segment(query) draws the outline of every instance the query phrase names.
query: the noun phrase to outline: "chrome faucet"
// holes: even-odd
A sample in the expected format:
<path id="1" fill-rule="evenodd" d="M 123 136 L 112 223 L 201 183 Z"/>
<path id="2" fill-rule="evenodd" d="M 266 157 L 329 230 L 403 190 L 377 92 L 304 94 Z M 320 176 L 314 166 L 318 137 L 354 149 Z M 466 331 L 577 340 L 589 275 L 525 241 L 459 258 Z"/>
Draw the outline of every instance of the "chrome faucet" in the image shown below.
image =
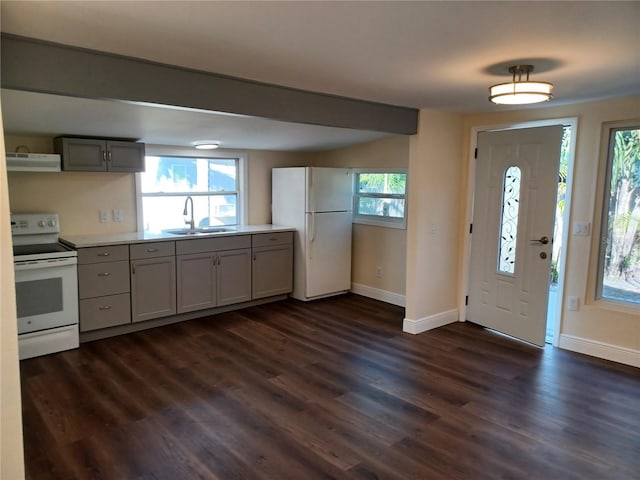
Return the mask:
<path id="1" fill-rule="evenodd" d="M 185 201 L 184 209 L 183 212 L 183 216 L 187 216 L 188 212 L 188 204 L 190 201 L 191 205 L 191 213 L 190 220 L 184 220 L 185 224 L 189 224 L 191 230 L 194 230 L 195 226 L 194 217 L 194 211 L 193 200 L 191 196 L 188 196 Z"/>

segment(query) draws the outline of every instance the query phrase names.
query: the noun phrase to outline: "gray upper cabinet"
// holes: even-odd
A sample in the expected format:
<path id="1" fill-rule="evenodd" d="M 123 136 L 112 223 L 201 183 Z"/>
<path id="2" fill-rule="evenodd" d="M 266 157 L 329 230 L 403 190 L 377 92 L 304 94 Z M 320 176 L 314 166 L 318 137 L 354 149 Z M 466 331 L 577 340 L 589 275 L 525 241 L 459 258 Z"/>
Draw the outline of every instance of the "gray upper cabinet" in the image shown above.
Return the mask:
<path id="1" fill-rule="evenodd" d="M 62 155 L 62 169 L 68 171 L 133 172 L 144 171 L 145 144 L 139 142 L 63 137 L 57 137 L 54 142 L 56 152 Z"/>

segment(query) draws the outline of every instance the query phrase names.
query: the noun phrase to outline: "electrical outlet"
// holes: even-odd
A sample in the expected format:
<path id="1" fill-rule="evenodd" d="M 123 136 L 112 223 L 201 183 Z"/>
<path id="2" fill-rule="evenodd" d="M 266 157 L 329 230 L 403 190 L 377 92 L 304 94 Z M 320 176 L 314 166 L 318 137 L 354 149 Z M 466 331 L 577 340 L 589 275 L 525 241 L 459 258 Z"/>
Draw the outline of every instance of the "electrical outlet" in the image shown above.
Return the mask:
<path id="1" fill-rule="evenodd" d="M 112 212 L 113 216 L 113 221 L 116 222 L 122 222 L 123 218 L 123 214 L 122 209 L 118 208 L 115 209 L 114 208 Z"/>
<path id="2" fill-rule="evenodd" d="M 380 266 L 376 266 L 376 277 L 381 278 L 382 276 L 382 267 Z"/>
<path id="3" fill-rule="evenodd" d="M 100 223 L 106 223 L 110 221 L 110 219 L 109 210 L 105 209 L 101 209 L 99 212 L 99 215 Z"/>
<path id="4" fill-rule="evenodd" d="M 567 299 L 567 310 L 572 311 L 577 311 L 579 306 L 579 298 L 576 296 L 568 296 Z"/>

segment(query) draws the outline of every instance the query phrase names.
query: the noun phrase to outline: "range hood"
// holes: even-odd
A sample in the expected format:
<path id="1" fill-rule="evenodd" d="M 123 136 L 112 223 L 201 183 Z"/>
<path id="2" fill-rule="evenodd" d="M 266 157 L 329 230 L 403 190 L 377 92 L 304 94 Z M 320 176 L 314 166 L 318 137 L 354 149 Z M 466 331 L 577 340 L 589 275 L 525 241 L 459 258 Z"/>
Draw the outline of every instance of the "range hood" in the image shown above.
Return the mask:
<path id="1" fill-rule="evenodd" d="M 57 154 L 23 153 L 6 152 L 7 171 L 40 172 L 61 172 L 61 156 Z"/>

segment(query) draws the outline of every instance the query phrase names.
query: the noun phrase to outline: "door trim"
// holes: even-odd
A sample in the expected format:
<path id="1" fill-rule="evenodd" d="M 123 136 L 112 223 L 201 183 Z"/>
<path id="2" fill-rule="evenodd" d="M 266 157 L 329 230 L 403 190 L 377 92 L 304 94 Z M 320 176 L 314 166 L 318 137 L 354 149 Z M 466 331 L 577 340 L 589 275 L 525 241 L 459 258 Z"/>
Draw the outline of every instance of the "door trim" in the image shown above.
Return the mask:
<path id="1" fill-rule="evenodd" d="M 567 117 L 544 120 L 503 124 L 475 126 L 471 127 L 469 139 L 469 150 L 468 154 L 466 200 L 463 230 L 464 234 L 462 249 L 462 258 L 460 274 L 460 289 L 458 297 L 459 313 L 459 321 L 466 321 L 466 298 L 469 294 L 471 247 L 471 236 L 469 229 L 473 216 L 473 202 L 475 194 L 475 182 L 476 178 L 475 163 L 475 152 L 478 141 L 478 136 L 481 132 L 502 130 L 523 129 L 545 126 L 562 125 L 570 125 L 572 130 L 568 163 L 566 196 L 563 222 L 565 226 L 562 240 L 563 250 L 558 267 L 558 297 L 553 346 L 558 346 L 561 327 L 564 296 L 565 273 L 568 241 L 570 228 L 569 219 L 570 221 L 575 151 L 578 128 L 578 117 Z"/>

